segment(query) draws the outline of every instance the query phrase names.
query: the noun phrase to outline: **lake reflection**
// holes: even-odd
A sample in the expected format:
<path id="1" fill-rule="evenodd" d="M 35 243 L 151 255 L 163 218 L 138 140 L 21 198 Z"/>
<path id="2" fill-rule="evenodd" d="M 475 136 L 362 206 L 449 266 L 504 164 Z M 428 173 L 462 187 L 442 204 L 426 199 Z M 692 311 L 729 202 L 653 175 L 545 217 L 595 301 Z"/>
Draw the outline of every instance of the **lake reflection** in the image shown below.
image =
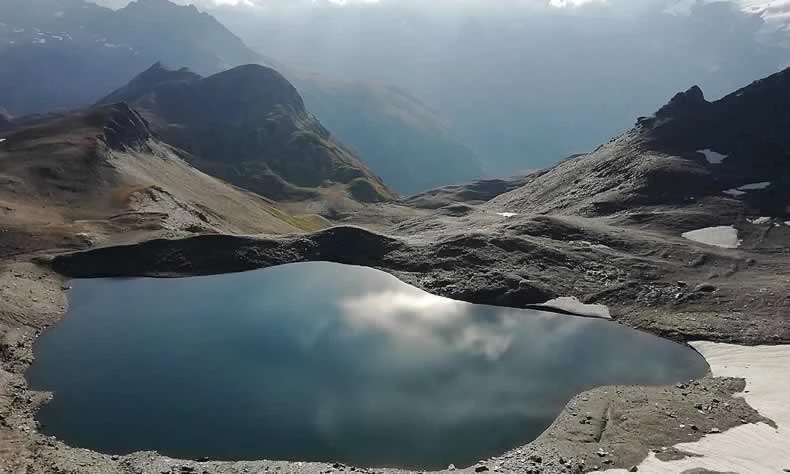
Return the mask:
<path id="1" fill-rule="evenodd" d="M 56 391 L 55 399 L 38 413 L 45 430 L 74 445 L 117 454 L 150 449 L 176 457 L 224 459 L 278 459 L 339 461 L 358 465 L 430 468 L 468 464 L 532 440 L 546 428 L 571 397 L 586 389 L 605 384 L 667 384 L 704 375 L 708 365 L 692 349 L 605 321 L 469 304 L 430 295 L 377 270 L 326 263 L 304 263 L 230 275 L 168 280 L 74 280 L 68 316 L 36 341 L 36 361 L 27 374 L 33 387 Z"/>

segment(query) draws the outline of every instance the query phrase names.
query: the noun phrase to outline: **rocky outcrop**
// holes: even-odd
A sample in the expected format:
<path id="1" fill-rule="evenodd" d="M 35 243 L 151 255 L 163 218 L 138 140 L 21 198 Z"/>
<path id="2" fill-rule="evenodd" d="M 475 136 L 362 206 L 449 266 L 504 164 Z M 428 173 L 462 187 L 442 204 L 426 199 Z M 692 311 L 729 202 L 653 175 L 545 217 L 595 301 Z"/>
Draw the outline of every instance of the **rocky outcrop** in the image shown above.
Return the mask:
<path id="1" fill-rule="evenodd" d="M 655 117 L 660 120 L 664 120 L 686 116 L 698 113 L 704 109 L 709 103 L 705 98 L 703 92 L 699 86 L 695 85 L 686 91 L 676 94 L 667 104 L 662 107 L 655 113 Z"/>
<path id="2" fill-rule="evenodd" d="M 281 264 L 312 260 L 329 261 L 346 264 L 375 266 L 388 254 L 404 246 L 397 240 L 356 227 L 336 227 L 307 236 L 278 239 L 261 239 L 241 236 L 219 235 L 201 235 L 179 240 L 157 239 L 134 245 L 110 247 L 57 256 L 51 261 L 51 266 L 61 274 L 73 277 L 106 277 L 124 275 L 173 276 L 218 274 L 244 271 Z"/>
<path id="3" fill-rule="evenodd" d="M 120 103 L 97 109 L 88 115 L 88 122 L 101 126 L 103 135 L 102 140 L 108 147 L 117 150 L 134 149 L 139 150 L 145 147 L 147 141 L 153 137 L 147 121 L 137 112 L 124 103 Z"/>

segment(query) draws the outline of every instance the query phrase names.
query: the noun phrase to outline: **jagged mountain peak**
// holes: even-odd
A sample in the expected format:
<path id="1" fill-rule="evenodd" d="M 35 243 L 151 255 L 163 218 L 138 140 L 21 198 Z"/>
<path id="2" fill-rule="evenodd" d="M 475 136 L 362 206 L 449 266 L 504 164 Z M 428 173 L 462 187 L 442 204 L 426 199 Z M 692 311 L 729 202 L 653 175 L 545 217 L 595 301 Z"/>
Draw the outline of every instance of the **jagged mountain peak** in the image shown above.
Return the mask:
<path id="1" fill-rule="evenodd" d="M 196 80 L 201 78 L 201 76 L 193 72 L 188 67 L 176 68 L 172 68 L 165 65 L 161 62 L 156 62 L 151 67 L 134 78 L 129 84 L 146 85 L 156 85 L 164 82 L 177 81 L 183 81 Z"/>
<path id="2" fill-rule="evenodd" d="M 184 5 L 179 5 L 168 0 L 132 0 L 123 8 L 121 10 L 125 9 L 130 10 L 143 8 L 150 9 L 160 9 L 164 8 L 171 9 L 180 9 L 183 11 L 198 11 L 194 4 Z"/>
<path id="3" fill-rule="evenodd" d="M 209 89 L 216 94 L 225 94 L 231 101 L 233 96 L 240 97 L 244 96 L 249 100 L 253 101 L 259 106 L 268 107 L 278 104 L 294 107 L 299 111 L 303 111 L 305 106 L 301 96 L 297 90 L 282 74 L 271 68 L 257 64 L 246 64 L 227 70 L 206 78 L 203 82 L 203 86 Z"/>
<path id="4" fill-rule="evenodd" d="M 790 215 L 790 118 L 790 69 L 786 69 L 742 88 L 716 101 L 708 102 L 699 88 L 694 87 L 677 95 L 653 117 L 640 119 L 638 126 L 591 153 L 561 162 L 523 188 L 501 198 L 499 203 L 546 212 L 561 210 L 593 215 L 603 215 L 627 211 L 632 212 L 641 206 L 700 206 L 705 199 L 715 212 L 753 214 L 787 219 Z"/>
<path id="5" fill-rule="evenodd" d="M 703 91 L 697 84 L 685 91 L 677 94 L 671 98 L 669 102 L 658 110 L 655 115 L 658 119 L 664 119 L 695 112 L 706 106 L 709 102 L 705 98 Z"/>

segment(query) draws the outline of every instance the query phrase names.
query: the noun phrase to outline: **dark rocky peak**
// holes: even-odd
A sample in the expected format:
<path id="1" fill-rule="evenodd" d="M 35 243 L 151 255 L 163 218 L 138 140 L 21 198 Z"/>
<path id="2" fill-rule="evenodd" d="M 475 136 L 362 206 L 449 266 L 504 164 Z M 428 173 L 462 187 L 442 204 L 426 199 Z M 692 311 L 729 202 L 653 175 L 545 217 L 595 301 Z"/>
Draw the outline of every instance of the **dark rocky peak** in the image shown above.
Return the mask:
<path id="1" fill-rule="evenodd" d="M 101 128 L 103 133 L 102 140 L 109 148 L 118 150 L 137 149 L 144 147 L 148 139 L 153 137 L 148 122 L 135 110 L 125 103 L 118 103 L 100 107 L 90 111 L 86 117 L 87 123 Z"/>
<path id="2" fill-rule="evenodd" d="M 716 102 L 719 106 L 724 105 L 728 107 L 744 107 L 748 103 L 761 103 L 766 107 L 768 103 L 783 104 L 790 102 L 790 67 L 770 76 L 756 81 L 728 95 Z"/>
<path id="3" fill-rule="evenodd" d="M 164 65 L 160 62 L 156 62 L 151 67 L 134 78 L 130 81 L 130 85 L 135 85 L 143 87 L 153 87 L 163 83 L 181 81 L 191 81 L 201 79 L 201 76 L 193 72 L 188 68 L 184 67 L 179 69 L 171 68 Z"/>
<path id="4" fill-rule="evenodd" d="M 334 140 L 318 121 L 305 110 L 301 97 L 293 85 L 273 69 L 258 65 L 244 65 L 204 78 L 158 84 L 154 81 L 140 80 L 137 85 L 129 84 L 101 101 L 99 105 L 119 107 L 116 102 L 127 102 L 145 118 L 157 137 L 171 145 L 190 153 L 194 159 L 192 163 L 206 172 L 263 195 L 277 199 L 301 198 L 306 193 L 317 194 L 312 189 L 342 185 L 354 199 L 369 201 L 393 199 L 393 195 L 373 173 L 350 151 Z M 111 122 L 123 125 L 118 129 L 111 126 L 109 140 L 115 146 L 136 146 L 148 131 L 137 112 L 121 110 L 121 118 Z M 143 79 L 167 77 L 171 75 L 158 64 L 143 73 Z"/>
<path id="5" fill-rule="evenodd" d="M 184 85 L 188 86 L 201 80 L 201 76 L 193 72 L 187 68 L 175 69 L 164 66 L 161 62 L 157 62 L 148 69 L 135 77 L 126 85 L 100 100 L 98 105 L 104 105 L 122 102 L 133 102 L 139 100 L 149 94 L 153 94 L 170 86 Z"/>
<path id="6" fill-rule="evenodd" d="M 655 117 L 659 119 L 667 119 L 697 113 L 704 109 L 709 103 L 705 98 L 703 92 L 699 86 L 695 85 L 684 92 L 677 93 L 667 104 L 662 107 L 655 113 Z"/>
<path id="7" fill-rule="evenodd" d="M 166 63 L 188 64 L 192 70 L 204 75 L 210 75 L 236 65 L 258 62 L 262 60 L 261 56 L 251 50 L 236 36 L 210 15 L 200 11 L 193 5 L 187 6 L 181 5 L 165 0 L 136 0 L 116 12 L 113 21 L 114 28 L 109 37 L 117 44 L 129 44 L 142 55 L 160 60 Z"/>
<path id="8" fill-rule="evenodd" d="M 269 109 L 278 105 L 285 106 L 299 112 L 304 112 L 304 103 L 297 89 L 281 74 L 273 69 L 256 64 L 249 64 L 241 66 L 213 75 L 201 81 L 201 89 L 207 96 L 226 101 L 228 105 L 233 105 L 233 96 L 239 99 L 235 105 L 242 106 L 246 103 L 253 106 Z"/>
<path id="9" fill-rule="evenodd" d="M 720 196 L 722 192 L 757 183 L 770 183 L 737 195 L 738 200 L 747 202 L 767 215 L 784 215 L 790 204 L 790 105 L 790 69 L 786 69 L 742 88 L 714 102 L 705 102 L 700 92 L 691 90 L 675 97 L 663 114 L 654 118 L 640 120 L 639 136 L 650 149 L 696 161 L 716 183 L 713 192 Z M 716 157 L 709 158 L 712 151 Z"/>
<path id="10" fill-rule="evenodd" d="M 282 108 L 300 114 L 304 113 L 304 104 L 296 88 L 278 72 L 270 68 L 254 64 L 241 66 L 204 78 L 185 68 L 177 70 L 168 69 L 160 63 L 156 63 L 125 86 L 99 101 L 98 105 L 106 105 L 118 102 L 129 102 L 138 108 L 149 109 L 168 120 L 196 120 L 195 114 L 204 115 L 208 110 L 215 116 L 242 118 L 249 122 Z"/>
<path id="11" fill-rule="evenodd" d="M 208 13 L 202 12 L 193 4 L 185 5 L 178 4 L 168 0 L 134 0 L 125 7 L 117 11 L 121 17 L 132 19 L 148 18 L 157 22 L 187 22 L 183 24 L 191 23 L 196 26 L 209 24 L 218 26 L 224 29 L 218 21 Z"/>
<path id="12" fill-rule="evenodd" d="M 748 159 L 752 164 L 766 160 L 768 156 L 783 156 L 790 152 L 790 136 L 787 132 L 790 127 L 790 68 L 752 83 L 714 102 L 707 102 L 699 89 L 695 87 L 677 95 L 656 114 L 656 120 L 651 125 L 648 135 L 653 143 L 665 150 L 677 152 L 691 152 L 703 149 L 710 149 L 726 155 L 742 155 L 742 159 Z"/>
<path id="13" fill-rule="evenodd" d="M 184 6 L 183 7 L 168 0 L 134 0 L 121 10 L 147 9 L 152 10 L 170 9 L 183 8 L 197 11 L 197 9 L 194 5 Z"/>

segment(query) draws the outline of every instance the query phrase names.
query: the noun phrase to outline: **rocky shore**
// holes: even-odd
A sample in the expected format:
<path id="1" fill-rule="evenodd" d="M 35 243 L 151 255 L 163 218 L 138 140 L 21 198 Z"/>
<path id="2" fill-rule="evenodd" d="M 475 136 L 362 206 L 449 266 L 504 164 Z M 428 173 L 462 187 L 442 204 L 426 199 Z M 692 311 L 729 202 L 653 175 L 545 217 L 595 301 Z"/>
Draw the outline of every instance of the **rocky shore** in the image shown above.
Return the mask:
<path id="1" fill-rule="evenodd" d="M 356 472 L 404 472 L 390 469 L 365 469 L 336 464 L 269 462 L 202 462 L 169 459 L 152 453 L 137 453 L 120 457 L 70 447 L 37 432 L 35 409 L 48 395 L 27 390 L 23 370 L 33 361 L 32 345 L 37 335 L 64 315 L 67 306 L 68 278 L 132 276 L 174 277 L 242 271 L 293 262 L 321 260 L 380 268 L 428 292 L 476 303 L 528 307 L 558 296 L 575 296 L 587 303 L 603 303 L 610 307 L 614 321 L 681 341 L 700 339 L 746 344 L 783 343 L 790 339 L 786 318 L 774 317 L 789 303 L 774 277 L 774 287 L 764 275 L 786 267 L 777 254 L 703 247 L 678 237 L 674 239 L 651 230 L 623 229 L 597 220 L 544 216 L 505 218 L 481 211 L 469 217 L 473 225 L 457 225 L 439 218 L 432 222 L 423 220 L 419 231 L 401 232 L 396 237 L 347 225 L 307 235 L 265 238 L 213 234 L 101 247 L 71 253 L 41 253 L 4 262 L 0 279 L 3 371 L 0 379 L 0 444 L 4 447 L 3 472 L 82 472 L 163 473 L 295 472 L 294 473 Z M 740 398 L 731 397 L 743 389 L 744 380 L 709 377 L 672 387 L 604 387 L 580 394 L 537 441 L 457 472 L 590 472 L 610 468 L 633 469 L 652 451 L 664 459 L 685 455 L 671 448 L 746 423 L 764 420 Z M 764 296 L 747 307 L 747 318 L 742 303 L 755 293 Z"/>

